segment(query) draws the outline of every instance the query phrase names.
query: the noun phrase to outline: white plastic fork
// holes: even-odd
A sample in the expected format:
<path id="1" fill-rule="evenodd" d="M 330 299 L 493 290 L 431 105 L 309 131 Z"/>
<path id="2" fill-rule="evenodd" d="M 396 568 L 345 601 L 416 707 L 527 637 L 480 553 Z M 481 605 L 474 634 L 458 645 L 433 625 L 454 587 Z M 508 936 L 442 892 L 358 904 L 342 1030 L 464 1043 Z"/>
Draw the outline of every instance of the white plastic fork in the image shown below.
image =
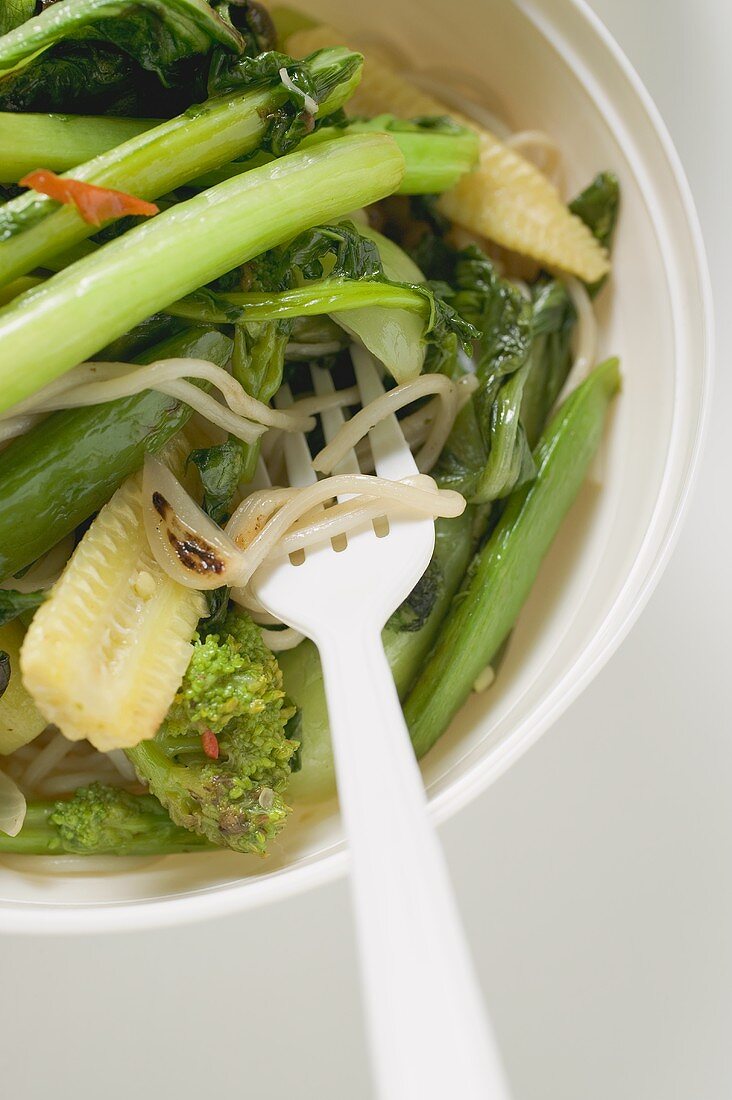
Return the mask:
<path id="1" fill-rule="evenodd" d="M 347 537 L 347 547 L 337 553 L 330 543 L 306 550 L 305 561 L 295 567 L 288 559 L 263 566 L 252 579 L 252 592 L 268 611 L 314 640 L 320 651 L 335 758 L 341 810 L 350 848 L 353 898 L 378 1097 L 387 1100 L 507 1100 L 507 1088 L 465 939 L 442 852 L 428 817 L 426 795 L 380 636 L 384 623 L 422 576 L 433 553 L 435 534 L 432 519 L 391 517 L 387 534 L 377 538 L 378 523 Z M 378 475 L 396 480 L 418 473 L 394 415 L 368 433 Z M 287 436 L 284 452 L 291 484 L 303 485 L 315 481 L 305 437 Z M 354 347 L 353 360 L 362 401 L 366 403 L 384 392 L 374 362 L 366 351 Z M 343 420 L 340 409 L 321 414 L 326 439 L 331 438 Z M 313 368 L 315 392 L 326 393 L 332 388 L 330 375 Z M 340 465 L 337 472 L 358 472 L 353 452 Z"/>

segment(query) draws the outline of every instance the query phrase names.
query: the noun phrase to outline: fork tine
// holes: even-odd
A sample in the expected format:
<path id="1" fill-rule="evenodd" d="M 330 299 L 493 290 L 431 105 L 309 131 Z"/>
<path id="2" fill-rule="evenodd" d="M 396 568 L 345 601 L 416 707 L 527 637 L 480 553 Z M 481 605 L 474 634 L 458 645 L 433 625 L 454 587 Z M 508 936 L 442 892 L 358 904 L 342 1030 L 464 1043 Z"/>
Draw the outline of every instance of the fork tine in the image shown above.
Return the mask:
<path id="1" fill-rule="evenodd" d="M 337 407 L 321 412 L 321 421 L 326 442 L 329 442 L 346 422 L 342 408 Z M 314 390 L 317 395 L 326 395 L 336 392 L 330 372 L 314 365 L 311 369 Z M 333 474 L 356 474 L 360 473 L 359 463 L 354 450 L 352 448 L 333 469 Z M 352 494 L 342 494 L 337 497 L 339 503 L 352 499 Z M 341 549 L 345 544 L 345 539 L 341 536 L 336 546 Z"/>
<path id="2" fill-rule="evenodd" d="M 310 451 L 304 433 L 285 432 L 283 446 L 289 484 L 293 487 L 305 487 L 317 481 L 317 476 L 312 467 Z M 280 389 L 274 402 L 278 408 L 286 408 L 293 404 L 293 398 L 289 385 L 285 384 Z"/>
<path id="3" fill-rule="evenodd" d="M 396 416 L 392 414 L 377 424 L 369 433 L 369 439 L 374 458 L 376 473 L 380 476 L 394 481 L 418 472 L 416 464 L 403 435 Z M 355 345 L 352 349 L 352 358 L 363 406 L 381 396 L 385 391 L 376 369 L 374 359 L 364 348 Z"/>
<path id="4" fill-rule="evenodd" d="M 254 477 L 247 487 L 247 491 L 251 492 L 271 487 L 272 482 L 264 460 L 260 454 L 256 465 Z"/>
<path id="5" fill-rule="evenodd" d="M 323 411 L 320 415 L 326 442 L 330 442 L 337 432 L 347 421 L 341 406 Z M 335 392 L 335 387 L 330 372 L 320 367 L 313 365 L 311 369 L 314 391 L 318 395 L 329 395 Z M 336 466 L 333 471 L 334 474 L 355 474 L 360 472 L 356 455 L 352 448 Z"/>

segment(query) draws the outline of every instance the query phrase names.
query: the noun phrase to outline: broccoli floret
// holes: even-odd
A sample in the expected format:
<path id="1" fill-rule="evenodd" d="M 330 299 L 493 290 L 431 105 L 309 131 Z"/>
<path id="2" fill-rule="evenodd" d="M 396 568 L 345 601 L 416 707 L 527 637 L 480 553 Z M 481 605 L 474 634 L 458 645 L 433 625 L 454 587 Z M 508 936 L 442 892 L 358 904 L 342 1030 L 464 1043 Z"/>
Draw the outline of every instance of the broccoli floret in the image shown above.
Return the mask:
<path id="1" fill-rule="evenodd" d="M 174 822 L 216 843 L 244 853 L 264 853 L 267 843 L 279 832 L 290 811 L 283 798 L 298 744 L 285 735 L 285 726 L 294 712 L 284 696 L 281 672 L 275 658 L 264 643 L 259 628 L 244 614 L 229 612 L 220 630 L 194 638 L 194 651 L 184 679 L 167 716 L 155 738 L 126 751 L 139 776 L 168 811 Z"/>
<path id="2" fill-rule="evenodd" d="M 67 801 L 29 803 L 22 829 L 16 837 L 10 837 L 0 831 L 0 851 L 21 854 L 50 854 L 67 853 L 85 855 L 109 854 L 120 855 L 157 855 L 210 848 L 207 841 L 173 823 L 166 811 L 151 794 L 135 795 L 123 790 L 96 783 L 80 789 Z"/>

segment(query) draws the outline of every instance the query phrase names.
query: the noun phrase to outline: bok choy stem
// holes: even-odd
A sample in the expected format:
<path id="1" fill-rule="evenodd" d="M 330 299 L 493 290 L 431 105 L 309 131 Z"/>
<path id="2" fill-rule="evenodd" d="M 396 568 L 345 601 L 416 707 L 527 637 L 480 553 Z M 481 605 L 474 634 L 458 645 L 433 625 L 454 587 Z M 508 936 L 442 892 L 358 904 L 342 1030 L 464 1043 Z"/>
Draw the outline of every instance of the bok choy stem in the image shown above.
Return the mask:
<path id="1" fill-rule="evenodd" d="M 257 149 L 265 137 L 270 123 L 269 116 L 287 101 L 289 93 L 279 78 L 276 83 L 209 101 L 136 136 L 73 170 L 72 178 L 102 186 L 121 190 L 152 201 L 203 173 Z M 0 207 L 0 285 L 36 267 L 93 234 L 96 229 L 85 222 L 74 206 L 62 206 L 30 190 Z M 320 106 L 323 115 L 338 109 L 346 102 L 359 80 L 361 65 L 354 65 L 354 54 L 344 49 L 320 50 L 305 61 L 313 75 L 342 65 L 344 76 Z"/>
<path id="2" fill-rule="evenodd" d="M 132 230 L 18 298 L 0 311 L 0 341 L 2 348 L 0 411 L 30 395 L 152 314 L 240 264 L 296 236 L 298 232 L 394 193 L 404 173 L 404 158 L 389 135 L 376 133 L 351 136 L 325 144 L 309 152 L 297 152 L 214 188 L 172 208 Z"/>
<path id="3" fill-rule="evenodd" d="M 0 112 L 0 182 L 15 183 L 29 172 L 42 167 L 58 172 L 64 172 L 94 158 L 158 125 L 155 121 L 108 117 Z"/>

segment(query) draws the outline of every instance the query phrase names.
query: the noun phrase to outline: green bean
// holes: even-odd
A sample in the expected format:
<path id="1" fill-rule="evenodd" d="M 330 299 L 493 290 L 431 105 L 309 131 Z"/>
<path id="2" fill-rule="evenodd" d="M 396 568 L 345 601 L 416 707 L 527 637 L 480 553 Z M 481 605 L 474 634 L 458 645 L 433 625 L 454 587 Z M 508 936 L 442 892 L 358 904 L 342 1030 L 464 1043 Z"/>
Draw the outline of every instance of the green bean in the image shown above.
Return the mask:
<path id="1" fill-rule="evenodd" d="M 0 578 L 13 575 L 42 555 L 103 505 L 124 479 L 140 467 L 147 451 L 158 451 L 188 421 L 192 410 L 172 398 L 151 390 L 140 394 L 95 406 L 56 412 L 0 453 Z M 202 358 L 225 366 L 231 351 L 231 340 L 217 332 L 189 328 L 140 355 L 136 361 L 143 364 L 170 357 Z"/>
<path id="2" fill-rule="evenodd" d="M 469 695 L 479 674 L 490 664 L 512 627 L 537 575 L 539 567 L 581 485 L 600 440 L 608 407 L 620 384 L 618 361 L 612 358 L 595 369 L 586 381 L 568 398 L 547 427 L 535 453 L 538 472 L 535 480 L 512 494 L 488 542 L 477 555 L 443 625 L 436 644 L 406 702 L 405 712 L 416 754 L 420 757 L 432 747 Z"/>

